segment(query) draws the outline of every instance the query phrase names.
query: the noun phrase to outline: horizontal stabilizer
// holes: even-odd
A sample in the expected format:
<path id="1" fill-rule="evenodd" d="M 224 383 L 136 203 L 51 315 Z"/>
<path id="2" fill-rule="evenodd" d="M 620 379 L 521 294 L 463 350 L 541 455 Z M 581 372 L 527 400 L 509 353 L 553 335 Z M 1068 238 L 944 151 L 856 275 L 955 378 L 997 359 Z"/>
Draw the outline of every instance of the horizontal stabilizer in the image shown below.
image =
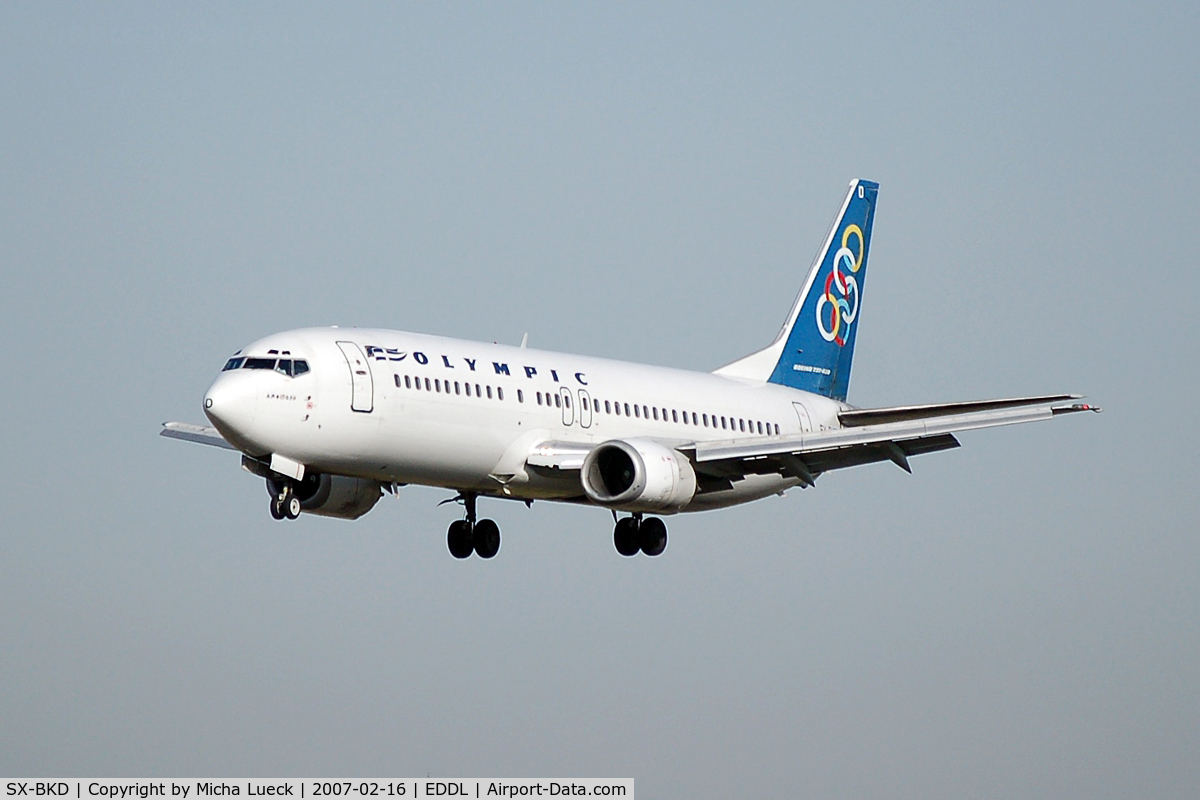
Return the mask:
<path id="1" fill-rule="evenodd" d="M 211 427 L 178 422 L 164 422 L 160 436 L 194 442 L 236 451 L 236 448 L 224 439 L 215 428 Z"/>

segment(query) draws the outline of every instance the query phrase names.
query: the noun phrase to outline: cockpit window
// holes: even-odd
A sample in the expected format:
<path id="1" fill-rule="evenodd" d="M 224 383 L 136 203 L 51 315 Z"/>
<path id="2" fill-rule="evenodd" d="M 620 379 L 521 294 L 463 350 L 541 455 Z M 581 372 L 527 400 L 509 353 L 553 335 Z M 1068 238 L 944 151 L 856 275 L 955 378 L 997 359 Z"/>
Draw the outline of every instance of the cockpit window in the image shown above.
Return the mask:
<path id="1" fill-rule="evenodd" d="M 241 369 L 274 370 L 282 374 L 292 377 L 296 377 L 310 372 L 310 368 L 306 360 L 285 358 L 281 359 L 269 358 L 255 358 L 239 357 L 230 359 L 224 367 L 222 371 Z"/>

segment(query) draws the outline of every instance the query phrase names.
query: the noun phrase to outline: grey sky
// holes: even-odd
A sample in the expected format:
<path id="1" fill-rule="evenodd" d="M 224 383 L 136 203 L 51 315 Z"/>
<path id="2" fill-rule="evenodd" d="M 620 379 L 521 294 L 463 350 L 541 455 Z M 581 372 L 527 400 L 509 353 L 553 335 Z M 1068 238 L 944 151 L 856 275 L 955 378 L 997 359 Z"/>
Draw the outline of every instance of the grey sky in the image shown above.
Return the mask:
<path id="1" fill-rule="evenodd" d="M 640 796 L 1193 797 L 1200 794 L 1200 546 L 1197 542 L 1197 357 L 1200 11 L 1184 2 L 822 7 L 651 5 L 394 6 L 5 4 L 0 10 L 0 305 L 4 506 L 0 588 L 0 774 L 136 776 L 635 776 Z M 915 475 L 879 465 L 827 476 L 814 489 L 724 512 L 674 517 L 664 558 L 621 560 L 612 549 L 610 517 L 600 510 L 488 503 L 506 536 L 497 560 L 456 562 L 445 553 L 446 493 L 412 487 L 356 523 L 306 518 L 283 527 L 269 519 L 265 490 L 229 454 L 157 438 L 161 420 L 203 421 L 199 398 L 227 354 L 260 335 L 308 324 L 384 326 L 543 347 L 710 370 L 771 339 L 852 176 L 882 183 L 850 400 L 864 406 L 1078 390 L 1108 409 L 1104 415 L 964 435 L 962 450 L 914 460 Z"/>

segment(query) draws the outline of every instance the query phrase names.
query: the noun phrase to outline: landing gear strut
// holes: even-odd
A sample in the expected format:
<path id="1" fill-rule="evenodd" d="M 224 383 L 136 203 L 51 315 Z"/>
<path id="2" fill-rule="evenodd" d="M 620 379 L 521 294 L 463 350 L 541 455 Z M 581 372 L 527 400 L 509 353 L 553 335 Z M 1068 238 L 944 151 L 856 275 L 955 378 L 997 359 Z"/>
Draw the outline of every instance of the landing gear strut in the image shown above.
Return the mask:
<path id="1" fill-rule="evenodd" d="M 452 523 L 448 530 L 447 541 L 450 552 L 456 559 L 467 559 L 473 552 L 483 559 L 490 559 L 498 553 L 501 539 L 499 526 L 491 519 L 476 520 L 476 495 L 471 493 L 463 493 L 460 497 L 466 509 L 466 518 Z"/>
<path id="2" fill-rule="evenodd" d="M 614 543 L 617 550 L 622 556 L 632 557 L 640 551 L 651 557 L 660 555 L 667 547 L 667 531 L 665 523 L 660 519 L 654 517 L 643 519 L 641 513 L 617 520 L 614 530 Z"/>

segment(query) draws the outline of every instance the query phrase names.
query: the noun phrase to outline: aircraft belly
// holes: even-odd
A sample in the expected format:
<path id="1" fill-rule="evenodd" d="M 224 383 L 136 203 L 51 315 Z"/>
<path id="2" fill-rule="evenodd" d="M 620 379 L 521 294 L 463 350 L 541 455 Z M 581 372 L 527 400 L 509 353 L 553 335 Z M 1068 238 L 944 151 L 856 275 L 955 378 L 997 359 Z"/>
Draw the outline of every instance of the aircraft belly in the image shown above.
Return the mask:
<path id="1" fill-rule="evenodd" d="M 419 424 L 384 426 L 375 442 L 374 455 L 379 464 L 380 473 L 397 482 L 453 488 L 481 488 L 498 485 L 491 476 L 493 467 L 503 454 L 508 442 L 493 429 L 426 419 Z"/>

